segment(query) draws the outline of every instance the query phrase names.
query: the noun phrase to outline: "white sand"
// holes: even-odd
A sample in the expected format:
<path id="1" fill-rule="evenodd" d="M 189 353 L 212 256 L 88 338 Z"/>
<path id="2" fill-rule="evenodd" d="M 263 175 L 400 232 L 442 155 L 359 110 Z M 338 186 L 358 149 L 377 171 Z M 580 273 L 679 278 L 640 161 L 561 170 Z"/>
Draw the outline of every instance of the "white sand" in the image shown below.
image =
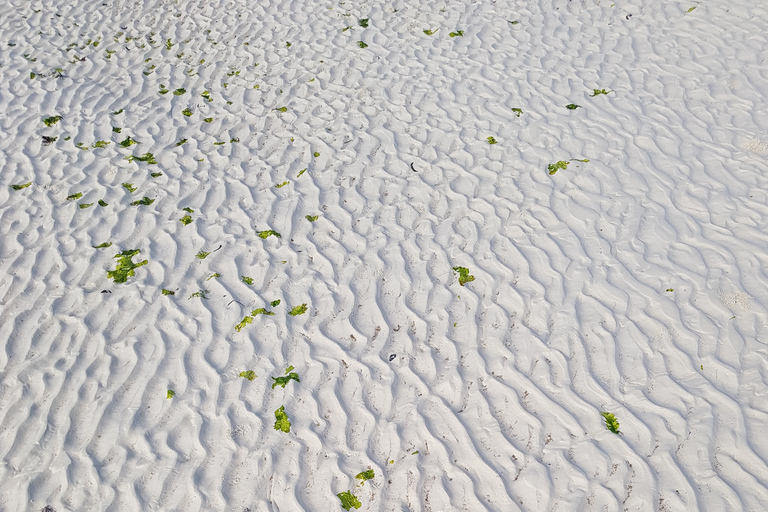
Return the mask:
<path id="1" fill-rule="evenodd" d="M 768 511 L 768 101 L 768 3 L 754 0 L 661 2 L 649 0 L 427 1 L 60 1 L 0 0 L 0 341 L 0 512 L 11 511 L 299 511 L 342 511 L 338 492 L 351 491 L 366 511 Z M 119 252 L 136 249 L 139 266 L 124 284 L 107 278 Z M 289 433 L 275 430 L 275 412 L 282 405 L 292 425 Z M 601 412 L 615 413 L 622 435 L 608 431 Z M 452 267 L 466 267 L 475 279 L 462 288 Z M 289 365 L 300 379 L 271 389 Z M 262 306 L 275 315 L 257 315 L 238 332 L 234 326 Z M 376 477 L 363 484 L 354 476 L 370 467 Z M 157 164 L 124 159 L 150 153 Z M 571 162 L 550 176 L 548 165 Z M 306 314 L 287 314 L 305 302 Z M 120 148 L 129 135 L 138 145 Z M 146 196 L 153 204 L 130 206 Z"/>

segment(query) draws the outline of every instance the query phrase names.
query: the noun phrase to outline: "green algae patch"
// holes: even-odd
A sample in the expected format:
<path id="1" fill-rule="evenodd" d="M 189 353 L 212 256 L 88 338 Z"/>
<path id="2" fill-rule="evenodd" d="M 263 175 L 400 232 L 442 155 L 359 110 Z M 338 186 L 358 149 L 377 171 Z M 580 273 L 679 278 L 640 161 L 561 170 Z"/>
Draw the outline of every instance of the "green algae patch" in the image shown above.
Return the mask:
<path id="1" fill-rule="evenodd" d="M 244 371 L 239 374 L 239 376 L 245 378 L 250 381 L 253 381 L 257 376 L 254 371 L 250 370 L 246 371 Z"/>
<path id="2" fill-rule="evenodd" d="M 92 206 L 93 206 L 94 203 L 82 203 L 77 206 L 81 209 L 86 209 Z"/>
<path id="3" fill-rule="evenodd" d="M 110 242 L 105 242 L 98 245 L 92 246 L 92 247 L 96 249 L 107 248 L 112 246 L 112 243 Z"/>
<path id="4" fill-rule="evenodd" d="M 199 290 L 199 291 L 192 294 L 190 296 L 187 300 L 191 300 L 193 298 L 199 298 L 207 300 L 208 296 L 207 295 L 211 292 L 208 290 Z"/>
<path id="5" fill-rule="evenodd" d="M 141 156 L 137 156 L 131 155 L 124 158 L 130 162 L 136 161 L 143 162 L 150 164 L 157 164 L 153 154 L 151 153 L 146 153 Z"/>
<path id="6" fill-rule="evenodd" d="M 166 399 L 170 399 L 174 397 L 176 393 L 172 390 L 167 390 Z"/>
<path id="7" fill-rule="evenodd" d="M 558 170 L 564 170 L 566 169 L 570 162 L 568 161 L 559 161 L 551 165 L 550 163 L 548 166 L 548 171 L 550 175 L 554 175 Z"/>
<path id="8" fill-rule="evenodd" d="M 297 178 L 299 177 L 307 171 L 307 168 L 302 169 L 299 173 L 298 172 Z"/>
<path id="9" fill-rule="evenodd" d="M 252 285 L 253 283 L 253 278 L 252 278 L 248 276 L 241 276 L 241 281 L 248 285 Z"/>
<path id="10" fill-rule="evenodd" d="M 133 138 L 129 136 L 124 140 L 117 144 L 123 148 L 127 148 L 131 146 L 139 143 L 139 142 L 133 139 L 131 139 Z"/>
<path id="11" fill-rule="evenodd" d="M 175 292 L 170 290 L 166 289 L 163 288 L 161 291 L 162 295 L 167 296 L 171 296 L 175 295 Z"/>
<path id="12" fill-rule="evenodd" d="M 357 43 L 360 48 L 366 48 L 369 46 L 363 41 L 358 41 L 358 43 Z M 316 156 L 319 156 L 319 154 L 316 154 Z"/>
<path id="13" fill-rule="evenodd" d="M 235 329 L 238 333 L 239 332 L 248 325 L 252 323 L 253 319 L 251 316 L 245 316 L 243 320 L 239 323 L 235 325 Z"/>
<path id="14" fill-rule="evenodd" d="M 186 226 L 193 222 L 193 219 L 188 215 L 184 215 L 180 220 L 181 223 Z"/>
<path id="15" fill-rule="evenodd" d="M 449 33 L 449 37 L 453 38 L 456 37 L 460 37 L 464 35 L 464 32 L 461 30 L 457 30 L 457 31 Z"/>
<path id="16" fill-rule="evenodd" d="M 269 311 L 264 308 L 257 308 L 251 312 L 251 316 L 256 316 L 260 314 L 262 314 L 266 316 L 273 316 L 276 314 L 273 312 Z"/>
<path id="17" fill-rule="evenodd" d="M 358 23 L 360 27 L 367 28 L 368 28 L 369 20 L 368 18 L 363 18 L 365 19 L 358 19 Z"/>
<path id="18" fill-rule="evenodd" d="M 92 146 L 92 148 L 96 149 L 99 148 L 103 148 L 107 147 L 110 143 L 109 141 L 105 141 L 99 140 L 101 141 L 96 141 Z"/>
<path id="19" fill-rule="evenodd" d="M 348 490 L 344 492 L 336 494 L 341 501 L 341 507 L 348 511 L 352 508 L 359 509 L 362 505 L 358 498 Z"/>
<path id="20" fill-rule="evenodd" d="M 276 421 L 273 429 L 282 431 L 286 433 L 290 432 L 291 424 L 286 413 L 284 411 L 284 406 L 279 407 L 275 412 Z"/>
<path id="21" fill-rule="evenodd" d="M 185 94 L 187 92 L 186 89 L 183 88 L 179 88 L 173 91 L 173 95 L 178 96 Z"/>
<path id="22" fill-rule="evenodd" d="M 270 236 L 274 236 L 278 238 L 281 238 L 281 234 L 273 230 L 266 230 L 258 233 L 258 236 L 263 239 L 267 239 Z"/>
<path id="23" fill-rule="evenodd" d="M 98 202 L 98 204 L 100 207 L 104 207 L 108 206 L 108 203 L 106 202 L 102 199 L 101 198 Z"/>
<path id="24" fill-rule="evenodd" d="M 274 109 L 275 111 L 279 111 L 279 112 L 283 113 L 287 112 L 288 108 L 284 106 L 279 108 Z"/>
<path id="25" fill-rule="evenodd" d="M 43 123 L 47 126 L 50 127 L 58 123 L 62 118 L 62 116 L 50 116 L 43 119 Z"/>
<path id="26" fill-rule="evenodd" d="M 123 183 L 122 186 L 130 193 L 132 193 L 136 191 L 137 190 L 135 186 L 133 184 L 129 183 Z"/>
<path id="27" fill-rule="evenodd" d="M 522 109 L 518 108 L 513 108 L 510 110 L 515 113 L 517 117 L 520 117 L 521 113 L 522 115 L 523 113 Z"/>
<path id="28" fill-rule="evenodd" d="M 618 421 L 613 413 L 601 412 L 601 416 L 605 419 L 606 428 L 610 431 L 616 434 L 621 434 L 619 428 L 620 426 Z"/>
<path id="29" fill-rule="evenodd" d="M 211 252 L 206 252 L 201 250 L 196 254 L 196 258 L 201 259 L 201 260 L 206 258 L 210 253 Z"/>
<path id="30" fill-rule="evenodd" d="M 362 472 L 358 474 L 357 474 L 355 478 L 361 480 L 361 483 L 364 483 L 365 481 L 373 479 L 375 476 L 374 471 L 373 469 L 369 469 L 367 470 Z"/>
<path id="31" fill-rule="evenodd" d="M 11 185 L 11 188 L 14 190 L 21 190 L 31 186 L 32 182 L 30 180 L 30 182 L 23 184 L 17 184 Z"/>
<path id="32" fill-rule="evenodd" d="M 273 301 L 271 301 L 270 304 L 273 307 L 277 307 L 281 302 L 281 300 L 279 299 Z M 291 369 L 293 368 L 292 366 Z"/>
<path id="33" fill-rule="evenodd" d="M 581 108 L 581 106 L 576 104 L 569 104 L 565 106 L 567 107 L 566 108 L 570 110 L 576 110 L 577 108 Z"/>
<path id="34" fill-rule="evenodd" d="M 79 192 L 68 196 L 68 197 L 65 199 L 69 201 L 76 200 L 82 197 L 83 193 Z"/>
<path id="35" fill-rule="evenodd" d="M 299 382 L 301 381 L 297 373 L 292 372 L 287 375 L 278 377 L 270 377 L 275 381 L 272 385 L 272 389 L 279 385 L 283 388 L 292 380 Z"/>
<path id="36" fill-rule="evenodd" d="M 433 30 L 429 29 L 425 30 L 423 30 L 423 33 L 430 36 L 435 34 L 439 29 L 440 28 Z"/>
<path id="37" fill-rule="evenodd" d="M 497 144 L 497 142 L 495 138 L 491 136 L 490 136 L 488 137 L 487 138 L 487 142 L 492 145 L 495 144 Z"/>
<path id="38" fill-rule="evenodd" d="M 306 215 L 305 218 L 310 222 L 315 222 L 319 217 L 320 216 L 314 215 L 316 216 Z"/>
<path id="39" fill-rule="evenodd" d="M 306 303 L 304 303 L 291 309 L 288 314 L 292 316 L 296 316 L 304 314 L 307 310 L 308 308 Z"/>
<path id="40" fill-rule="evenodd" d="M 141 199 L 130 203 L 131 206 L 137 206 L 141 205 L 148 206 L 152 204 L 155 200 L 149 198 L 145 196 Z"/>
<path id="41" fill-rule="evenodd" d="M 187 117 L 189 117 L 193 115 L 193 113 L 191 109 L 189 108 L 185 108 L 182 112 L 183 115 Z"/>
<path id="42" fill-rule="evenodd" d="M 469 274 L 469 269 L 462 267 L 456 266 L 458 267 L 453 267 L 453 271 L 459 274 L 459 284 L 463 287 L 467 282 L 471 282 L 475 280 L 474 276 Z"/>
<path id="43" fill-rule="evenodd" d="M 613 91 L 614 90 L 598 89 L 593 89 L 593 93 L 589 96 L 594 97 L 600 95 L 606 95 Z"/>
<path id="44" fill-rule="evenodd" d="M 289 184 L 291 182 L 289 181 L 285 181 L 281 183 L 275 185 L 275 188 L 281 188 Z"/>
<path id="45" fill-rule="evenodd" d="M 147 264 L 149 260 L 144 260 L 140 262 L 136 263 L 132 261 L 133 257 L 141 252 L 139 249 L 123 251 L 115 256 L 118 261 L 115 270 L 107 272 L 107 277 L 114 280 L 115 283 L 126 283 L 128 278 L 135 275 L 134 270 L 137 268 Z"/>

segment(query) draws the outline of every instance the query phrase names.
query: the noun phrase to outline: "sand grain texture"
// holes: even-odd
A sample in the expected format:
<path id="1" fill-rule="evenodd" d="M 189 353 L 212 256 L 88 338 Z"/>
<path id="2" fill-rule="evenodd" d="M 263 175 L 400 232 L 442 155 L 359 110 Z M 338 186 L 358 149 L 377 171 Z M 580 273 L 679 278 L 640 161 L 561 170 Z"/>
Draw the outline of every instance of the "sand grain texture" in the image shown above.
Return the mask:
<path id="1" fill-rule="evenodd" d="M 768 511 L 767 377 L 768 371 L 768 101 L 768 5 L 746 0 L 721 3 L 584 0 L 371 2 L 125 0 L 80 2 L 0 0 L 0 390 L 0 510 L 111 511 L 259 511 L 342 510 L 338 494 L 350 490 L 368 511 Z M 123 284 L 107 278 L 121 252 L 134 250 L 132 273 Z M 622 435 L 607 431 L 601 411 L 616 414 Z M 274 429 L 280 406 L 291 423 L 290 433 Z M 465 267 L 474 279 L 460 286 L 454 267 Z M 299 378 L 273 387 L 290 365 Z M 376 477 L 363 483 L 354 476 L 370 468 Z"/>

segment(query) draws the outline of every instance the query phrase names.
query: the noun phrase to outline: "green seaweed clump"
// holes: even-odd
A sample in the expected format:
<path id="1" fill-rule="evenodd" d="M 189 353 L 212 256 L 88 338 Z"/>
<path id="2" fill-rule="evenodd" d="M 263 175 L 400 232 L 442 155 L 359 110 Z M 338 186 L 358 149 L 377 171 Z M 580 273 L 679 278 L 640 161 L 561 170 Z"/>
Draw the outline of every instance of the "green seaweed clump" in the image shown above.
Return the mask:
<path id="1" fill-rule="evenodd" d="M 424 34 L 428 35 L 430 36 L 435 34 L 439 29 L 440 28 L 433 30 L 429 29 L 427 30 L 423 30 Z"/>
<path id="2" fill-rule="evenodd" d="M 269 311 L 264 308 L 258 308 L 254 310 L 251 313 L 252 316 L 256 316 L 260 314 L 262 314 L 266 316 L 273 316 L 276 314 L 273 312 Z"/>
<path id="3" fill-rule="evenodd" d="M 492 145 L 497 143 L 496 139 L 494 137 L 490 136 L 487 138 L 488 143 Z"/>
<path id="4" fill-rule="evenodd" d="M 83 193 L 79 192 L 68 196 L 66 199 L 67 200 L 76 200 L 82 197 Z"/>
<path id="5" fill-rule="evenodd" d="M 238 333 L 239 332 L 248 325 L 252 323 L 253 319 L 251 316 L 245 316 L 243 320 L 239 323 L 235 325 L 235 329 Z"/>
<path id="6" fill-rule="evenodd" d="M 559 169 L 565 170 L 569 164 L 571 162 L 565 161 L 559 161 L 551 165 L 550 163 L 548 166 L 548 171 L 550 175 L 552 175 L 556 173 Z"/>
<path id="7" fill-rule="evenodd" d="M 522 109 L 518 108 L 512 108 L 511 110 L 518 116 L 516 117 L 521 117 L 519 116 L 523 113 Z"/>
<path id="8" fill-rule="evenodd" d="M 101 141 L 96 141 L 92 146 L 92 148 L 104 148 L 110 144 L 110 142 L 109 141 L 105 141 L 99 140 Z"/>
<path id="9" fill-rule="evenodd" d="M 356 474 L 356 478 L 361 480 L 363 484 L 365 481 L 373 479 L 375 476 L 374 471 L 373 469 L 369 469 L 367 470 L 362 472 L 357 475 Z"/>
<path id="10" fill-rule="evenodd" d="M 131 193 L 135 192 L 136 191 L 136 187 L 133 184 L 129 183 L 123 183 L 122 186 Z"/>
<path id="11" fill-rule="evenodd" d="M 119 143 L 120 147 L 127 148 L 138 143 L 137 141 L 128 136 L 127 138 Z"/>
<path id="12" fill-rule="evenodd" d="M 613 413 L 601 412 L 601 415 L 604 417 L 607 429 L 616 434 L 621 434 L 619 427 L 620 426 L 618 421 Z"/>
<path id="13" fill-rule="evenodd" d="M 363 41 L 358 41 L 358 43 L 357 43 L 360 48 L 366 48 L 369 46 Z M 315 156 L 319 156 L 320 155 L 316 153 Z"/>
<path id="14" fill-rule="evenodd" d="M 145 162 L 149 164 L 157 164 L 157 163 L 152 153 L 146 153 L 141 156 L 137 156 L 131 155 L 124 158 L 130 162 L 136 161 Z"/>
<path id="15" fill-rule="evenodd" d="M 184 88 L 179 88 L 175 90 L 174 89 L 173 94 L 176 96 L 184 95 L 182 94 L 186 93 L 186 90 Z"/>
<path id="16" fill-rule="evenodd" d="M 132 257 L 140 253 L 140 249 L 122 251 L 114 257 L 119 260 L 114 271 L 107 271 L 107 277 L 113 279 L 115 283 L 126 283 L 128 278 L 135 275 L 134 270 L 137 268 L 147 264 L 149 260 L 144 260 L 135 264 L 132 260 Z"/>
<path id="17" fill-rule="evenodd" d="M 112 243 L 110 242 L 105 242 L 98 245 L 94 246 L 91 247 L 98 249 L 102 248 L 106 248 L 111 247 Z"/>
<path id="18" fill-rule="evenodd" d="M 201 250 L 196 254 L 196 258 L 201 259 L 201 260 L 206 258 L 210 253 L 211 252 L 206 252 Z"/>
<path id="19" fill-rule="evenodd" d="M 77 206 L 81 209 L 86 209 L 92 206 L 93 206 L 94 203 L 82 203 Z"/>
<path id="20" fill-rule="evenodd" d="M 273 301 L 271 301 L 270 304 L 273 307 L 277 307 L 281 302 L 281 300 L 279 299 Z"/>
<path id="21" fill-rule="evenodd" d="M 359 509 L 362 505 L 358 498 L 354 495 L 348 490 L 344 492 L 336 494 L 341 501 L 342 508 L 348 511 L 352 508 Z"/>
<path id="22" fill-rule="evenodd" d="M 358 25 L 364 28 L 368 28 L 369 19 L 367 18 L 363 18 L 365 19 L 358 19 Z"/>
<path id="23" fill-rule="evenodd" d="M 308 304 L 304 303 L 291 309 L 288 314 L 292 316 L 296 316 L 304 314 L 307 310 L 307 305 Z"/>
<path id="24" fill-rule="evenodd" d="M 278 384 L 283 388 L 291 381 L 289 380 L 294 380 L 300 382 L 298 374 L 294 372 L 292 372 L 287 375 L 278 377 L 270 377 L 275 381 L 272 386 L 273 390 Z"/>
<path id="25" fill-rule="evenodd" d="M 574 110 L 578 108 L 581 108 L 581 106 L 576 104 L 569 104 L 565 106 L 567 107 L 566 108 L 570 110 Z"/>
<path id="26" fill-rule="evenodd" d="M 253 278 L 246 276 L 241 276 L 241 280 L 248 285 L 252 285 L 253 283 Z"/>
<path id="27" fill-rule="evenodd" d="M 281 234 L 273 230 L 267 230 L 259 232 L 258 236 L 263 239 L 267 239 L 270 236 L 274 236 L 278 238 L 281 238 Z"/>
<path id="28" fill-rule="evenodd" d="M 180 222 L 186 226 L 193 222 L 193 219 L 188 215 L 184 215 L 180 220 Z"/>
<path id="29" fill-rule="evenodd" d="M 284 406 L 279 407 L 275 412 L 276 421 L 274 427 L 275 430 L 280 430 L 286 433 L 290 432 L 291 423 L 289 420 L 287 415 L 284 411 Z"/>
<path id="30" fill-rule="evenodd" d="M 611 90 L 606 91 L 606 89 L 593 89 L 593 94 L 589 95 L 592 97 L 594 97 L 598 95 L 606 95 L 611 92 L 614 92 Z"/>
<path id="31" fill-rule="evenodd" d="M 467 282 L 471 282 L 475 280 L 474 276 L 469 274 L 469 269 L 462 267 L 453 267 L 453 271 L 459 273 L 459 284 L 463 287 Z"/>
<path id="32" fill-rule="evenodd" d="M 134 201 L 129 204 L 132 206 L 144 205 L 146 206 L 150 205 L 156 200 L 148 198 L 146 196 L 140 200 Z"/>
<path id="33" fill-rule="evenodd" d="M 31 181 L 25 184 L 17 184 L 11 185 L 11 188 L 14 190 L 21 190 L 28 187 L 33 183 Z"/>
<path id="34" fill-rule="evenodd" d="M 50 116 L 43 119 L 43 123 L 47 126 L 50 127 L 59 122 L 62 118 L 62 116 Z"/>
<path id="35" fill-rule="evenodd" d="M 257 376 L 254 371 L 250 370 L 246 371 L 244 371 L 239 374 L 239 376 L 245 378 L 250 381 L 253 381 Z"/>
<path id="36" fill-rule="evenodd" d="M 454 32 L 450 32 L 449 35 L 451 38 L 458 37 L 456 36 L 460 37 L 464 35 L 464 33 L 462 30 L 458 30 Z"/>
<path id="37" fill-rule="evenodd" d="M 171 390 L 167 390 L 167 393 L 166 398 L 169 399 L 173 398 L 175 395 L 176 394 L 175 391 Z"/>
<path id="38" fill-rule="evenodd" d="M 193 115 L 193 113 L 190 108 L 187 108 L 183 110 L 182 113 L 184 116 L 189 117 Z"/>
<path id="39" fill-rule="evenodd" d="M 175 295 L 175 292 L 164 288 L 161 291 L 162 295 L 166 296 L 170 296 Z"/>
<path id="40" fill-rule="evenodd" d="M 305 217 L 308 221 L 313 222 L 314 222 L 320 217 L 316 215 L 315 216 L 307 215 L 306 215 Z"/>

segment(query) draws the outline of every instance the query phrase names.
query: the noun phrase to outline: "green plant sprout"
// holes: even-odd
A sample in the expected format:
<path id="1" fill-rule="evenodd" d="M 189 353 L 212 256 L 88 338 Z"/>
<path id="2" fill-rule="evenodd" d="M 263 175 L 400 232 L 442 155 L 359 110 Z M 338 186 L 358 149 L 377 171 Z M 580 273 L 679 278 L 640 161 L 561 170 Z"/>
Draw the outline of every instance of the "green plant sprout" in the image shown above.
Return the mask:
<path id="1" fill-rule="evenodd" d="M 610 90 L 606 91 L 606 89 L 593 89 L 593 94 L 589 95 L 592 97 L 594 97 L 603 94 L 601 95 L 606 95 L 611 92 L 613 92 L 613 90 Z"/>
<path id="2" fill-rule="evenodd" d="M 375 476 L 374 471 L 373 469 L 369 469 L 367 470 L 362 472 L 358 474 L 357 474 L 355 478 L 361 480 L 361 484 L 364 484 L 365 481 L 373 479 Z"/>
<path id="3" fill-rule="evenodd" d="M 189 117 L 193 115 L 193 113 L 190 108 L 185 108 L 182 112 L 183 115 Z"/>
<path id="4" fill-rule="evenodd" d="M 112 243 L 110 242 L 105 242 L 98 245 L 92 246 L 92 247 L 96 249 L 107 248 L 112 246 Z"/>
<path id="5" fill-rule="evenodd" d="M 133 145 L 138 144 L 139 144 L 139 142 L 133 139 L 131 138 L 133 137 L 128 136 L 127 138 L 119 143 L 120 147 L 127 148 Z"/>
<path id="6" fill-rule="evenodd" d="M 174 397 L 175 395 L 175 391 L 171 390 L 167 390 L 167 392 L 166 399 L 170 399 Z"/>
<path id="7" fill-rule="evenodd" d="M 497 143 L 496 139 L 494 137 L 490 136 L 488 137 L 487 138 L 487 142 L 492 145 Z"/>
<path id="8" fill-rule="evenodd" d="M 616 434 L 621 434 L 619 428 L 620 426 L 618 421 L 613 413 L 601 412 L 601 416 L 603 416 L 605 420 L 606 428 L 612 432 Z"/>
<path id="9" fill-rule="evenodd" d="M 250 381 L 253 381 L 257 376 L 254 371 L 250 370 L 240 372 L 239 377 L 245 378 Z"/>
<path id="10" fill-rule="evenodd" d="M 11 188 L 14 190 L 21 190 L 28 187 L 32 184 L 31 180 L 30 182 L 23 184 L 15 184 L 11 185 Z"/>
<path id="11" fill-rule="evenodd" d="M 58 115 L 56 116 L 50 116 L 43 119 L 43 123 L 47 126 L 50 127 L 54 125 L 59 122 L 62 118 L 63 117 Z"/>
<path id="12" fill-rule="evenodd" d="M 175 295 L 175 292 L 164 288 L 161 291 L 162 295 L 167 296 L 171 296 Z"/>
<path id="13" fill-rule="evenodd" d="M 305 218 L 310 222 L 314 222 L 320 217 L 317 215 L 313 216 L 309 215 L 306 215 Z"/>
<path id="14" fill-rule="evenodd" d="M 581 106 L 576 104 L 569 104 L 565 106 L 567 107 L 566 108 L 570 110 L 574 110 L 578 108 L 581 108 Z"/>
<path id="15" fill-rule="evenodd" d="M 208 290 L 199 290 L 199 291 L 192 294 L 190 296 L 188 299 L 189 300 L 193 298 L 199 298 L 203 299 L 208 300 L 208 296 L 207 295 L 211 292 Z"/>
<path id="16" fill-rule="evenodd" d="M 132 183 L 123 183 L 122 186 L 131 193 L 135 192 L 137 190 Z"/>
<path id="17" fill-rule="evenodd" d="M 248 285 L 252 285 L 253 283 L 253 278 L 246 276 L 241 276 L 241 280 Z"/>
<path id="18" fill-rule="evenodd" d="M 77 206 L 81 209 L 86 209 L 92 206 L 93 206 L 94 203 L 82 203 Z"/>
<path id="19" fill-rule="evenodd" d="M 282 431 L 286 433 L 290 432 L 291 424 L 286 413 L 284 411 L 284 406 L 279 407 L 275 412 L 276 421 L 273 429 Z"/>
<path id="20" fill-rule="evenodd" d="M 358 41 L 357 43 L 360 48 L 366 48 L 369 46 L 365 42 L 361 40 L 362 41 Z M 317 153 L 316 156 L 319 156 Z"/>
<path id="21" fill-rule="evenodd" d="M 423 33 L 430 36 L 435 34 L 439 29 L 438 27 L 437 29 L 433 30 L 429 29 L 425 30 L 423 30 Z"/>
<path id="22" fill-rule="evenodd" d="M 205 118 L 202 120 L 206 123 L 211 123 L 213 120 L 213 118 Z M 223 144 L 222 142 L 221 144 Z"/>
<path id="23" fill-rule="evenodd" d="M 154 157 L 152 153 L 146 153 L 141 156 L 130 155 L 124 158 L 130 162 L 137 161 L 141 162 L 145 162 L 149 164 L 158 164 Z"/>
<path id="24" fill-rule="evenodd" d="M 307 168 L 302 169 L 299 173 L 298 172 L 297 178 L 299 177 L 307 171 Z"/>
<path id="25" fill-rule="evenodd" d="M 336 494 L 341 501 L 341 507 L 348 511 L 352 508 L 359 509 L 362 505 L 358 498 L 348 490 L 344 492 Z"/>
<path id="26" fill-rule="evenodd" d="M 82 197 L 83 193 L 80 192 L 67 196 L 66 200 L 70 201 L 72 200 L 76 200 Z"/>
<path id="27" fill-rule="evenodd" d="M 291 182 L 289 181 L 285 181 L 281 183 L 275 185 L 275 188 L 281 188 L 289 184 Z"/>
<path id="28" fill-rule="evenodd" d="M 358 19 L 358 23 L 360 27 L 367 28 L 368 28 L 369 19 L 367 18 L 363 18 L 365 19 Z"/>
<path id="29" fill-rule="evenodd" d="M 186 226 L 193 222 L 194 218 L 193 220 L 189 215 L 184 215 L 180 220 L 181 223 Z"/>
<path id="30" fill-rule="evenodd" d="M 145 196 L 140 200 L 134 201 L 129 204 L 132 206 L 137 206 L 141 205 L 148 206 L 152 204 L 155 200 L 149 198 Z"/>
<path id="31" fill-rule="evenodd" d="M 300 382 L 298 374 L 294 372 L 290 372 L 290 373 L 284 376 L 276 377 L 270 377 L 275 381 L 272 385 L 272 389 L 279 385 L 283 388 L 291 381 L 289 380 L 294 380 Z"/>
<path id="32" fill-rule="evenodd" d="M 271 307 L 276 307 L 280 305 L 281 301 L 282 300 L 278 299 L 270 302 Z"/>
<path id="33" fill-rule="evenodd" d="M 284 106 L 279 108 L 274 109 L 272 110 L 278 111 L 283 113 L 287 112 L 288 108 Z"/>
<path id="34" fill-rule="evenodd" d="M 105 207 L 108 206 L 108 202 L 107 204 L 103 199 L 101 199 L 98 201 L 98 205 L 101 207 Z"/>
<path id="35" fill-rule="evenodd" d="M 187 143 L 188 140 L 185 138 L 182 139 L 176 143 L 176 145 L 177 147 L 182 145 L 186 143 Z"/>
<path id="36" fill-rule="evenodd" d="M 463 287 L 467 282 L 471 282 L 475 280 L 474 276 L 469 274 L 468 268 L 456 266 L 458 267 L 453 267 L 453 271 L 459 274 L 459 284 Z"/>
<path id="37" fill-rule="evenodd" d="M 196 257 L 201 260 L 204 259 L 210 254 L 210 252 L 206 252 L 202 250 L 196 254 Z"/>
<path id="38" fill-rule="evenodd" d="M 281 234 L 273 230 L 266 230 L 258 233 L 258 236 L 263 239 L 267 239 L 270 236 L 274 236 L 278 238 L 281 238 Z"/>
<path id="39" fill-rule="evenodd" d="M 262 314 L 266 316 L 273 316 L 276 314 L 273 312 L 269 311 L 264 308 L 257 308 L 251 312 L 251 316 L 257 316 L 260 314 Z"/>
<path id="40" fill-rule="evenodd" d="M 459 37 L 463 36 L 464 34 L 465 33 L 461 30 L 457 30 L 457 31 L 449 33 L 449 37 L 453 38 L 458 36 Z"/>
<path id="41" fill-rule="evenodd" d="M 510 109 L 515 113 L 516 113 L 517 117 L 521 117 L 519 116 L 524 112 L 519 108 L 514 108 Z"/>
<path id="42" fill-rule="evenodd" d="M 570 163 L 569 161 L 559 161 L 551 165 L 550 163 L 548 166 L 548 171 L 550 175 L 554 175 L 558 170 L 565 170 Z"/>
<path id="43" fill-rule="evenodd" d="M 123 251 L 115 256 L 113 257 L 119 260 L 114 271 L 107 271 L 107 277 L 113 279 L 115 283 L 126 283 L 128 278 L 135 275 L 134 270 L 137 268 L 147 264 L 147 259 L 137 263 L 132 262 L 132 257 L 140 253 L 141 251 L 137 249 Z"/>
<path id="44" fill-rule="evenodd" d="M 288 314 L 292 316 L 296 316 L 304 314 L 307 310 L 307 305 L 308 304 L 304 303 L 291 309 Z"/>

